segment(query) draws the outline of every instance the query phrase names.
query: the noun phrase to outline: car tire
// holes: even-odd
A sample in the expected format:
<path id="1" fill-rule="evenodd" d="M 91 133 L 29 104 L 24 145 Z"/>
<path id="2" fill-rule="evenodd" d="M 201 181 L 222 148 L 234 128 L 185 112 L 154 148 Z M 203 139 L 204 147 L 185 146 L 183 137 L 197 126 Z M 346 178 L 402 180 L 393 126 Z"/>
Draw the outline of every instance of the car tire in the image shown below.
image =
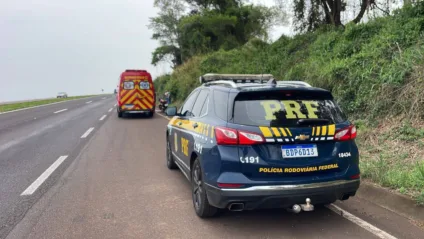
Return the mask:
<path id="1" fill-rule="evenodd" d="M 177 169 L 177 166 L 172 156 L 171 146 L 169 140 L 167 140 L 167 146 L 166 153 L 167 161 L 167 165 L 168 169 L 172 170 Z"/>
<path id="2" fill-rule="evenodd" d="M 117 114 L 118 118 L 122 118 L 123 114 L 122 112 L 118 111 L 117 110 Z"/>
<path id="3" fill-rule="evenodd" d="M 206 218 L 213 217 L 218 215 L 219 209 L 210 205 L 207 196 L 205 188 L 204 189 L 203 175 L 199 159 L 198 158 L 194 161 L 191 173 L 192 196 L 193 204 L 194 208 L 197 215 L 201 218 Z"/>
<path id="4" fill-rule="evenodd" d="M 149 112 L 147 116 L 149 117 L 147 118 L 152 118 L 154 116 L 154 112 Z"/>

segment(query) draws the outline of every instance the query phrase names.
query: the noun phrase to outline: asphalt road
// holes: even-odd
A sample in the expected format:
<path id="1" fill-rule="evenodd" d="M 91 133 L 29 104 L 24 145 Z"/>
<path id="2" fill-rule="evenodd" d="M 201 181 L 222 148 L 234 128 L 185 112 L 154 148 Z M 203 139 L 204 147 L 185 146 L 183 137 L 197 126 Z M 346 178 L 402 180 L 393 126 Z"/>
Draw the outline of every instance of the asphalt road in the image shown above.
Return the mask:
<path id="1" fill-rule="evenodd" d="M 0 238 L 4 237 L 23 217 L 27 211 L 57 179 L 72 160 L 65 160 L 53 173 L 32 195 L 22 196 L 23 191 L 27 188 L 51 165 L 62 155 L 77 156 L 89 138 L 81 139 L 81 135 L 90 127 L 100 127 L 103 121 L 99 121 L 99 117 L 108 112 L 115 102 L 114 95 L 87 98 L 7 113 L 0 115 Z"/>
<path id="2" fill-rule="evenodd" d="M 265 210 L 249 212 L 228 212 L 218 218 L 203 220 L 196 216 L 193 209 L 189 184 L 181 172 L 167 170 L 165 163 L 165 127 L 168 119 L 157 114 L 152 118 L 135 117 L 119 119 L 116 115 L 113 95 L 104 99 L 97 97 L 0 115 L 0 238 L 78 238 L 353 238 L 424 238 L 424 232 L 419 226 L 403 217 L 366 200 L 355 198 L 328 208 L 319 208 L 312 212 L 293 214 L 280 210 Z M 67 110 L 54 114 L 63 109 Z"/>

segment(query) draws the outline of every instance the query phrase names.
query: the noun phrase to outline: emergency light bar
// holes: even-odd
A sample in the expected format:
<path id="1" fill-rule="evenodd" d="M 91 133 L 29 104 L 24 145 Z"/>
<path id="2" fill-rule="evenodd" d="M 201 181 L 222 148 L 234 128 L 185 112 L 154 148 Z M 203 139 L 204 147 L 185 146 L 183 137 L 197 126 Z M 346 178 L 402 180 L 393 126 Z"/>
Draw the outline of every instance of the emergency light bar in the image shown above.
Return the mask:
<path id="1" fill-rule="evenodd" d="M 127 72 L 146 72 L 146 70 L 136 70 L 132 69 L 128 69 L 124 71 Z"/>
<path id="2" fill-rule="evenodd" d="M 209 73 L 200 77 L 199 80 L 201 84 L 206 83 L 217 81 L 231 81 L 235 83 L 265 83 L 272 79 L 274 79 L 273 75 L 269 74 L 219 74 Z"/>

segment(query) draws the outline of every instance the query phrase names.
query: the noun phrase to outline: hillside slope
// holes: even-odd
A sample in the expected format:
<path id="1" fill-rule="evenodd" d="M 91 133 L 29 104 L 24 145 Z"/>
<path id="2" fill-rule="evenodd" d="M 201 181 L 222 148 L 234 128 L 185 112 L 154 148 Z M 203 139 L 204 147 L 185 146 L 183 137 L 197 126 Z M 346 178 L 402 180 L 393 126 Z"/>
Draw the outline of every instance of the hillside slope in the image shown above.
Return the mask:
<path id="1" fill-rule="evenodd" d="M 376 19 L 365 24 L 348 25 L 343 29 L 328 29 L 297 35 L 292 38 L 283 36 L 271 45 L 258 40 L 252 40 L 243 47 L 229 51 L 219 51 L 206 55 L 194 57 L 168 75 L 162 76 L 155 80 L 156 89 L 160 92 L 170 91 L 177 101 L 182 101 L 198 84 L 198 76 L 207 73 L 270 73 L 280 80 L 303 80 L 315 86 L 331 90 L 343 109 L 358 126 L 359 130 L 358 142 L 361 150 L 361 166 L 363 178 L 371 180 L 383 186 L 392 188 L 415 198 L 419 204 L 424 204 L 424 58 L 424 2 L 413 7 L 407 6 L 396 12 L 393 16 Z"/>

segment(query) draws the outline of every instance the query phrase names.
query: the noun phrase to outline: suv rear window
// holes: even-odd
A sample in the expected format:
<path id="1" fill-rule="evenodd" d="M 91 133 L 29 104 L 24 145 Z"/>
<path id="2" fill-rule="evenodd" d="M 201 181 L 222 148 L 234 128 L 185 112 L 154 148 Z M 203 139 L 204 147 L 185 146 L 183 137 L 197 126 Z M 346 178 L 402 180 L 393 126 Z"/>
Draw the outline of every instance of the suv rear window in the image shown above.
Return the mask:
<path id="1" fill-rule="evenodd" d="M 298 122 L 302 119 L 311 119 L 311 124 L 314 124 L 314 120 L 316 120 L 315 124 L 319 124 L 320 120 L 328 124 L 341 123 L 346 121 L 346 117 L 335 102 L 330 99 L 312 99 L 292 98 L 292 99 L 281 97 L 239 97 L 235 99 L 234 108 L 234 123 L 238 124 L 254 126 L 287 127 L 292 127 L 299 126 Z"/>

